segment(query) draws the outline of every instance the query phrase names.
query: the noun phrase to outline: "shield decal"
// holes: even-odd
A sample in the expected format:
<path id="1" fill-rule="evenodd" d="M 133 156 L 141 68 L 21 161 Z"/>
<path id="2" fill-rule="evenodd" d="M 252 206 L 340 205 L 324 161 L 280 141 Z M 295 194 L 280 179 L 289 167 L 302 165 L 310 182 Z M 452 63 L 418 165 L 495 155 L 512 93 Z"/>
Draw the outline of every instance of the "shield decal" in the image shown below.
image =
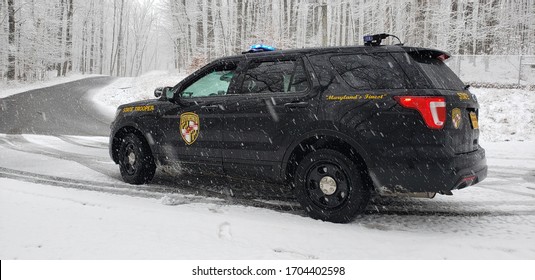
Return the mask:
<path id="1" fill-rule="evenodd" d="M 194 143 L 198 137 L 200 131 L 200 127 L 199 116 L 196 114 L 191 112 L 187 112 L 180 115 L 180 132 L 183 139 L 188 146 Z"/>
<path id="2" fill-rule="evenodd" d="M 454 108 L 452 111 L 452 122 L 455 129 L 458 129 L 460 126 L 462 121 L 462 117 L 461 112 L 459 108 Z"/>

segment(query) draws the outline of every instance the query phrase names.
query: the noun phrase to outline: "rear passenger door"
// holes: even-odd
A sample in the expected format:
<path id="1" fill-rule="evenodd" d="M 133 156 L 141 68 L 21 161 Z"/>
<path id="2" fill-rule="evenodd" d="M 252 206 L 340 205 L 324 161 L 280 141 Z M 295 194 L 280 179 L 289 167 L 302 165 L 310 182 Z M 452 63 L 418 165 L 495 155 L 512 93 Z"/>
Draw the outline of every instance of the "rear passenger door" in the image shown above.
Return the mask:
<path id="1" fill-rule="evenodd" d="M 228 100 L 225 106 L 225 123 L 222 132 L 225 149 L 222 151 L 224 171 L 228 174 L 246 177 L 254 177 L 258 179 L 271 179 L 280 175 L 280 166 L 285 152 L 290 142 L 315 116 L 317 106 L 310 97 L 312 86 L 304 61 L 301 57 L 286 57 L 253 59 L 249 61 L 247 69 L 242 72 L 236 94 L 232 96 L 227 96 Z"/>

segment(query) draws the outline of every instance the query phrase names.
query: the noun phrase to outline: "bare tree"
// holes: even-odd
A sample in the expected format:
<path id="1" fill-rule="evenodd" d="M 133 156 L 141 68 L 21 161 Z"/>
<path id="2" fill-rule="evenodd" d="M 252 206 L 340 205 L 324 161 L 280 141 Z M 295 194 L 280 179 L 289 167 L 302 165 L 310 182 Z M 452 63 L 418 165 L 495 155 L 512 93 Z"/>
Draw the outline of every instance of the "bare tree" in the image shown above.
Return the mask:
<path id="1" fill-rule="evenodd" d="M 125 0 L 121 0 L 121 6 L 119 12 L 119 29 L 117 39 L 117 44 L 115 58 L 117 66 L 116 71 L 116 75 L 120 77 L 121 69 L 121 63 L 123 47 L 123 26 L 124 8 Z"/>
<path id="2" fill-rule="evenodd" d="M 44 79 L 48 75 L 66 75 L 74 70 L 89 73 L 107 73 L 118 76 L 138 75 L 150 69 L 161 68 L 194 69 L 214 58 L 241 52 L 252 44 L 260 43 L 271 44 L 279 48 L 293 48 L 342 45 L 360 45 L 363 35 L 383 32 L 395 34 L 410 45 L 443 49 L 454 54 L 535 54 L 535 0 L 450 0 L 446 1 L 432 0 L 277 0 L 267 1 L 245 0 L 141 0 L 136 1 L 114 0 L 0 0 L 0 77 L 6 80 L 23 79 L 27 80 Z"/>
<path id="3" fill-rule="evenodd" d="M 7 80 L 15 80 L 15 64 L 16 60 L 15 51 L 16 50 L 15 43 L 15 35 L 16 31 L 15 26 L 15 12 L 13 0 L 7 0 L 8 8 L 8 20 L 9 24 L 8 39 L 8 63 Z"/>
<path id="4" fill-rule="evenodd" d="M 101 0 L 99 4 L 100 8 L 99 19 L 99 52 L 98 50 L 99 56 L 99 74 L 103 74 L 104 72 L 104 20 L 104 6 L 105 6 L 102 0 Z"/>
<path id="5" fill-rule="evenodd" d="M 72 37 L 73 17 L 73 0 L 66 0 L 68 1 L 67 10 L 67 20 L 66 33 L 65 56 L 65 60 L 64 65 L 62 71 L 62 76 L 66 76 L 67 72 L 73 71 L 72 70 L 72 44 L 73 44 L 72 40 L 73 36 Z"/>
<path id="6" fill-rule="evenodd" d="M 61 0 L 60 3 L 60 8 L 59 6 L 60 11 L 59 18 L 60 22 L 57 36 L 59 41 L 58 44 L 62 51 L 65 47 L 64 45 L 65 41 L 64 27 L 65 15 L 65 0 Z M 62 74 L 62 69 L 63 63 L 61 58 L 57 65 L 56 64 L 57 76 L 61 76 Z M 64 54 L 63 50 L 61 56 L 63 58 Z"/>

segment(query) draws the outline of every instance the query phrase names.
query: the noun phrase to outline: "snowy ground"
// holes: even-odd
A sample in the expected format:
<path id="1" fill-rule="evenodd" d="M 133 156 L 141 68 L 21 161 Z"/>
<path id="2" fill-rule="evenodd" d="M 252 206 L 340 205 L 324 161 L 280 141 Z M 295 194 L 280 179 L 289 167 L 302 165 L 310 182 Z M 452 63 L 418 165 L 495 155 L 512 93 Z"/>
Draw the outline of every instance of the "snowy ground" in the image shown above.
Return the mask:
<path id="1" fill-rule="evenodd" d="M 481 138 L 486 141 L 520 141 L 535 140 L 535 91 L 531 91 L 519 89 L 474 88 L 470 91 L 477 96 L 480 106 L 480 120 Z"/>
<path id="2" fill-rule="evenodd" d="M 0 227 L 0 259 L 7 259 L 472 259 L 535 259 L 535 146 L 533 142 L 483 143 L 488 150 L 489 178 L 479 185 L 455 192 L 454 196 L 439 196 L 433 200 L 405 198 L 386 198 L 375 200 L 366 213 L 350 224 L 340 225 L 317 221 L 304 216 L 293 201 L 286 201 L 283 205 L 295 205 L 295 209 L 248 205 L 245 199 L 235 199 L 229 196 L 198 196 L 182 189 L 180 185 L 155 185 L 132 187 L 120 182 L 115 166 L 108 161 L 104 138 L 0 135 Z"/>
<path id="3" fill-rule="evenodd" d="M 535 92 L 500 89 L 474 89 L 481 104 L 480 119 L 483 146 L 487 151 L 489 177 L 481 184 L 454 192 L 454 196 L 438 196 L 433 200 L 409 198 L 376 198 L 365 213 L 347 226 L 308 219 L 292 197 L 265 194 L 263 188 L 253 183 L 220 183 L 215 178 L 199 183 L 189 178 L 179 179 L 160 173 L 155 183 L 144 186 L 131 186 L 121 181 L 117 166 L 109 160 L 106 137 L 19 135 L 0 134 L 0 259 L 535 259 Z M 139 80 L 120 79 L 100 92 L 101 100 L 112 108 L 120 103 L 149 98 L 156 86 L 173 85 L 182 78 L 177 74 L 152 73 Z"/>
<path id="4" fill-rule="evenodd" d="M 497 55 L 493 56 L 477 55 L 463 55 L 457 56 L 453 55 L 446 63 L 463 81 L 475 83 L 500 84 L 511 84 L 515 85 L 519 83 L 523 85 L 535 85 L 535 56 L 531 55 L 517 56 L 519 55 Z"/>

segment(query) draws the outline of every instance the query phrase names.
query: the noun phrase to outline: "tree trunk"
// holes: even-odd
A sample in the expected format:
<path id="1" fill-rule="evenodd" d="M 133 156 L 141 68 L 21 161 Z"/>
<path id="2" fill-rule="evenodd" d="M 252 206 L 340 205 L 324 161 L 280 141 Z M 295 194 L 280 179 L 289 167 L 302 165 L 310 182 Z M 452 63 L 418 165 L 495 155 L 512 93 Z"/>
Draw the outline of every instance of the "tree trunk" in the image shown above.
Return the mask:
<path id="1" fill-rule="evenodd" d="M 60 21 L 58 33 L 59 44 L 57 45 L 62 49 L 59 49 L 63 51 L 64 47 L 64 32 L 63 27 L 65 18 L 65 0 L 61 0 L 60 10 Z M 58 77 L 62 75 L 62 66 L 63 64 L 61 59 L 60 62 L 58 62 L 56 66 L 57 74 Z M 60 59 L 63 58 L 64 52 L 62 52 Z"/>
<path id="2" fill-rule="evenodd" d="M 15 17 L 14 0 L 7 0 L 8 8 L 8 19 L 9 25 L 8 42 L 9 46 L 8 57 L 8 61 L 7 80 L 15 80 L 15 65 L 16 57 L 15 52 L 16 48 L 15 43 Z"/>
<path id="3" fill-rule="evenodd" d="M 244 3 L 243 5 L 243 0 L 237 0 L 236 7 L 236 14 L 237 12 L 236 22 L 237 26 L 236 27 L 237 32 L 233 34 L 235 34 L 235 46 L 234 51 L 237 53 L 241 50 L 243 42 L 242 43 L 242 38 L 241 36 L 243 28 L 243 14 L 242 14 Z"/>
<path id="4" fill-rule="evenodd" d="M 327 18 L 327 2 L 323 2 L 321 8 L 322 6 L 321 16 L 322 16 L 321 20 L 322 30 L 322 46 L 325 47 L 328 45 Z"/>
<path id="5" fill-rule="evenodd" d="M 104 7 L 105 3 L 101 0 L 100 7 L 100 13 L 99 34 L 99 74 L 103 75 L 104 57 Z"/>
<path id="6" fill-rule="evenodd" d="M 116 72 L 116 76 L 120 76 L 122 55 L 122 51 L 123 45 L 122 47 L 123 41 L 123 22 L 124 0 L 121 1 L 121 6 L 120 11 L 119 28 L 117 42 L 116 61 L 117 65 Z"/>
<path id="7" fill-rule="evenodd" d="M 66 62 L 65 60 L 64 65 L 62 71 L 62 75 L 65 76 L 68 71 L 72 71 L 72 42 L 73 10 L 73 0 L 68 0 L 67 24 L 66 31 L 66 45 L 65 56 Z"/>
<path id="8" fill-rule="evenodd" d="M 90 46 L 90 51 L 89 66 L 89 70 L 90 74 L 94 74 L 95 60 L 95 19 L 94 4 L 94 0 L 92 0 L 91 3 L 91 25 Z"/>
<path id="9" fill-rule="evenodd" d="M 114 8 L 113 21 L 112 42 L 111 47 L 110 66 L 110 75 L 113 75 L 115 64 L 115 51 L 114 46 L 115 48 L 116 29 L 117 9 L 117 0 L 114 0 L 114 5 L 113 3 Z"/>
<path id="10" fill-rule="evenodd" d="M 87 19 L 85 19 L 83 25 L 82 29 L 81 48 L 81 53 L 79 67 L 78 71 L 79 71 L 83 74 L 85 74 L 86 68 L 86 64 L 87 50 L 86 45 L 87 23 Z"/>

